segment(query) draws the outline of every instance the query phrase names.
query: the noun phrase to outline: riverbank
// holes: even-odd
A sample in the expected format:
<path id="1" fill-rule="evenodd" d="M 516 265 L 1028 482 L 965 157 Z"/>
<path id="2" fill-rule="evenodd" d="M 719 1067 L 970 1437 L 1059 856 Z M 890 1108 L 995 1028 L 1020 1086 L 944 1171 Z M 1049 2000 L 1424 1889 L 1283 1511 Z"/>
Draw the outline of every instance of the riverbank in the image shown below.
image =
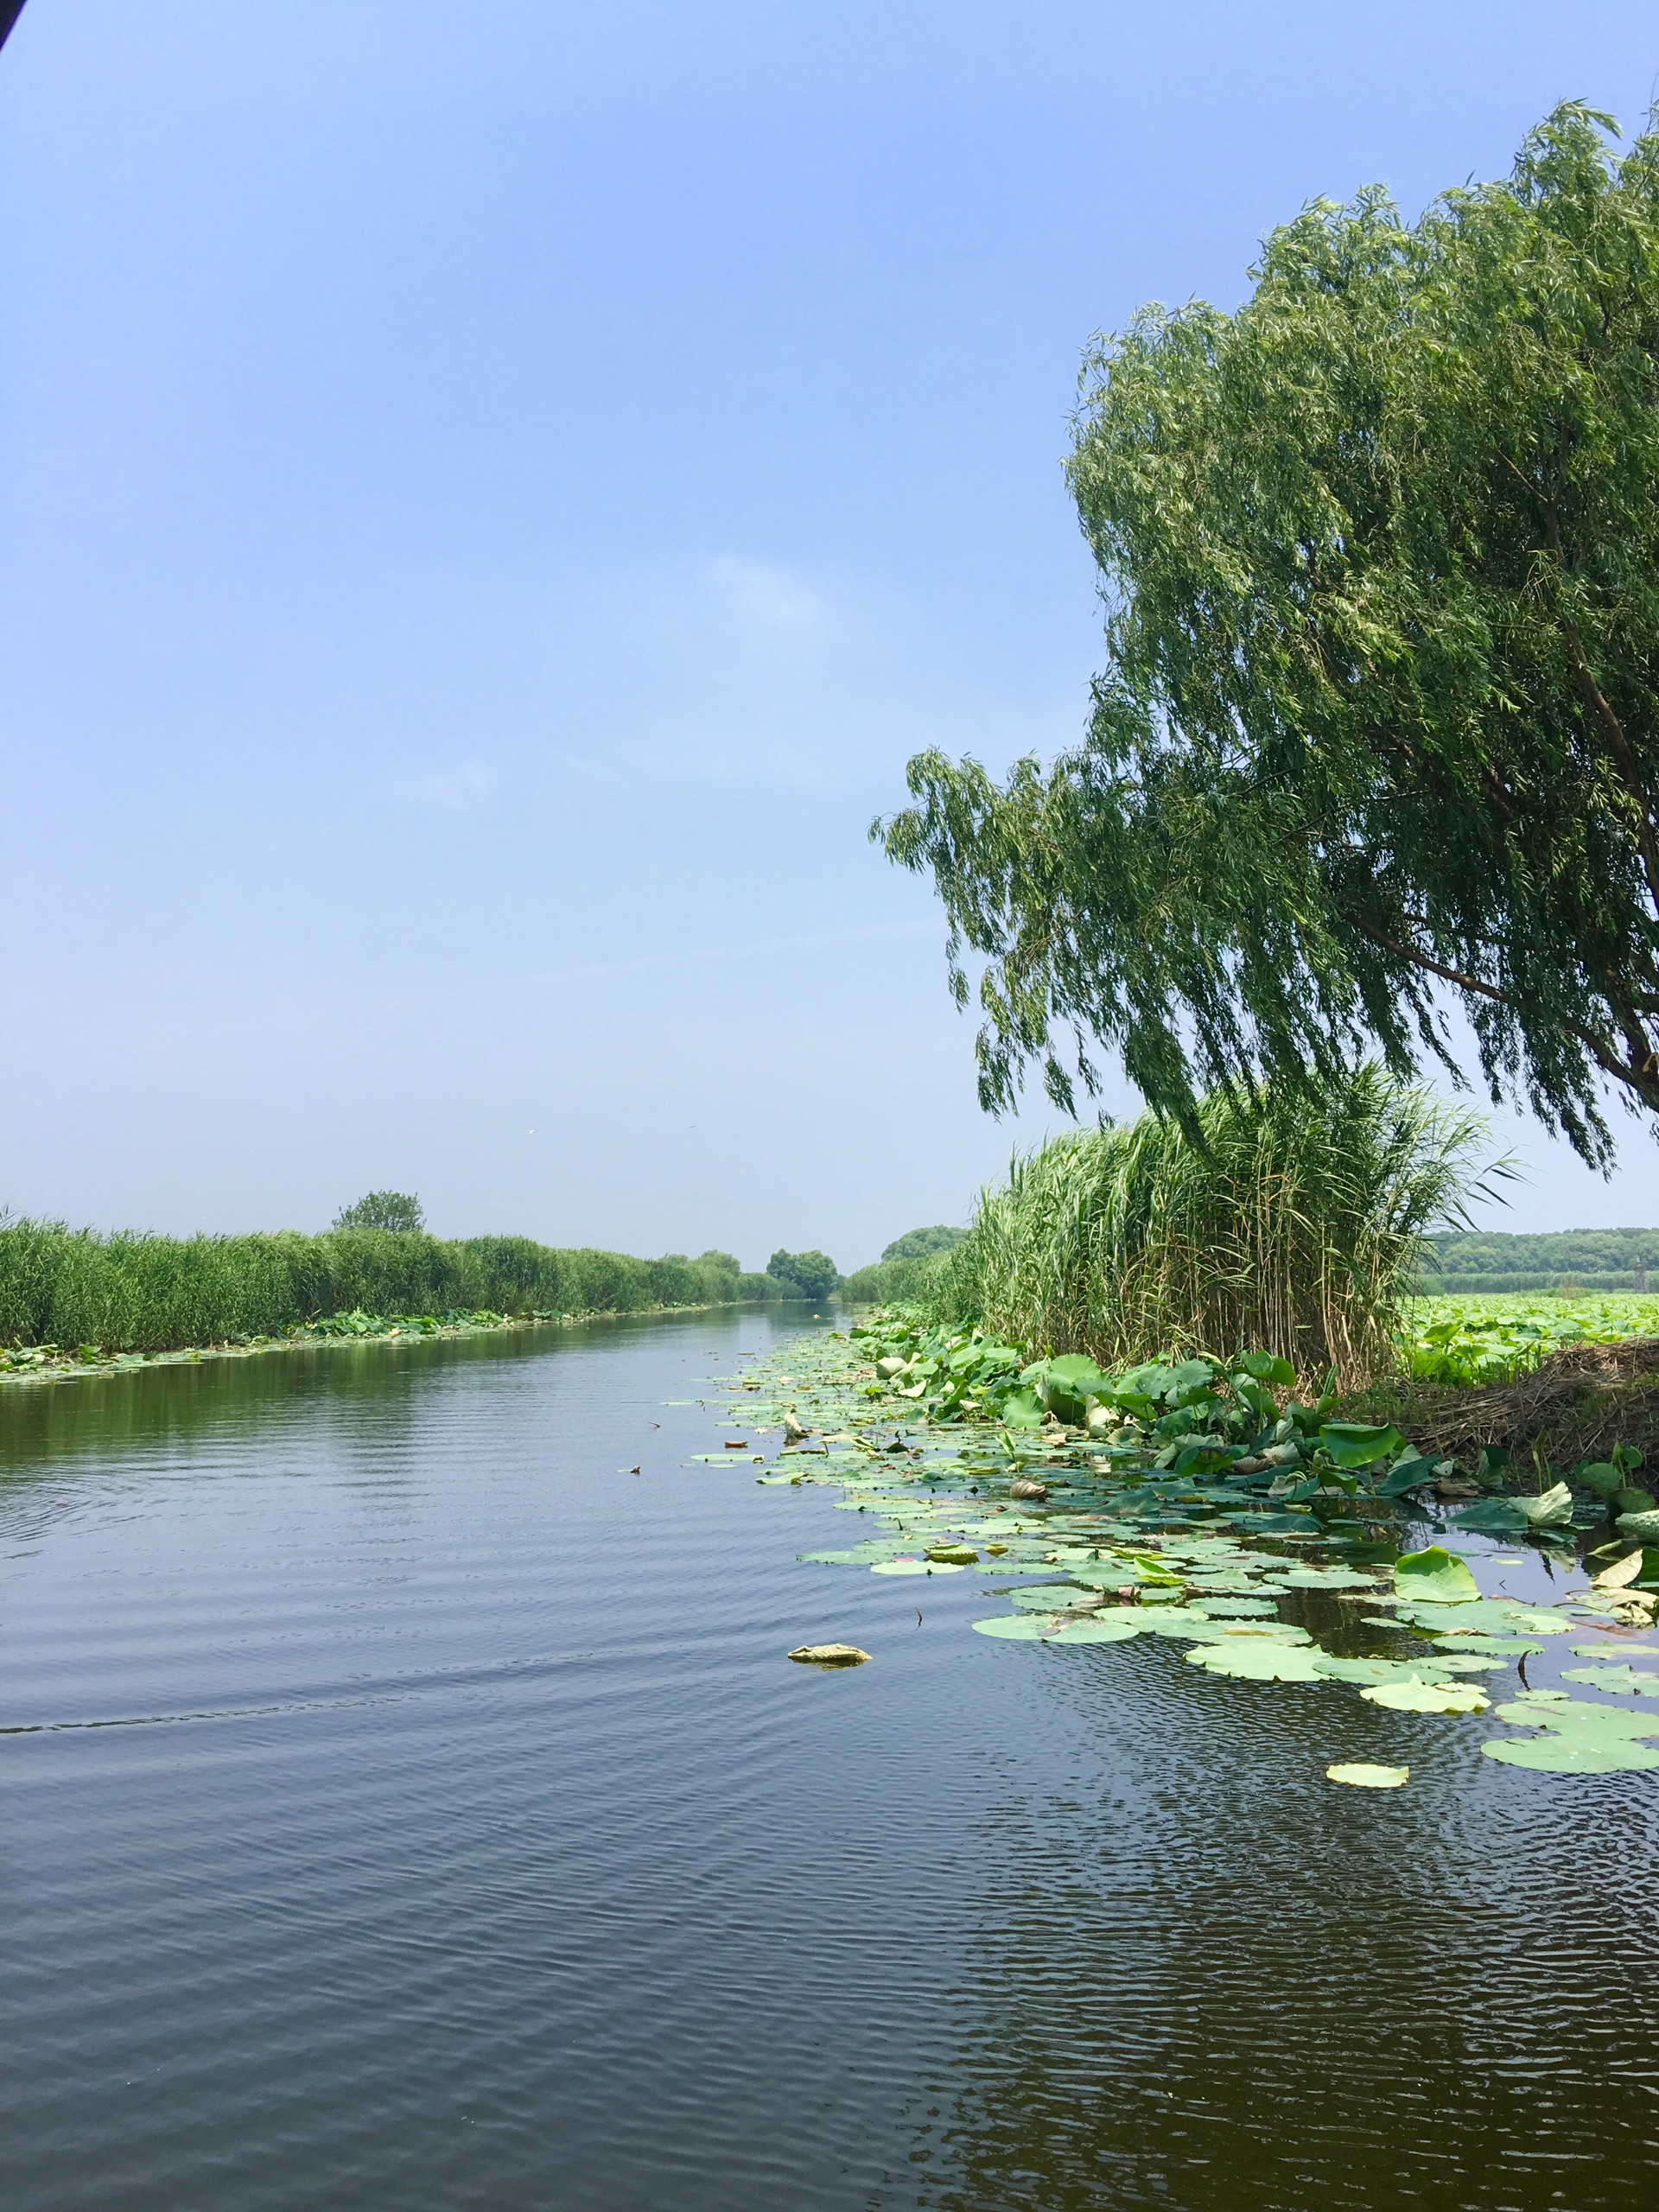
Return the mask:
<path id="1" fill-rule="evenodd" d="M 524 1320 L 567 1315 L 693 1309 L 785 1297 L 786 1287 L 770 1276 L 743 1272 L 734 1256 L 720 1251 L 645 1260 L 595 1248 L 552 1248 L 515 1236 L 443 1240 L 418 1230 L 346 1229 L 311 1236 L 295 1231 L 181 1239 L 143 1233 L 109 1234 L 27 1219 L 0 1223 L 0 1343 L 33 1368 L 54 1359 L 108 1363 L 118 1357 L 246 1347 L 302 1332 L 354 1334 L 480 1313 Z"/>
<path id="2" fill-rule="evenodd" d="M 760 1301 L 745 1300 L 690 1305 L 511 1315 L 485 1311 L 452 1312 L 438 1316 L 348 1313 L 301 1325 L 278 1335 L 257 1335 L 219 1344 L 181 1347 L 155 1353 L 103 1352 L 90 1345 L 67 1351 L 49 1344 L 0 1350 L 0 1386 L 64 1382 L 163 1366 L 189 1365 L 299 1350 L 378 1343 L 391 1345 L 481 1334 L 589 1325 L 607 1319 L 666 1318 L 702 1313 L 732 1311 Z"/>

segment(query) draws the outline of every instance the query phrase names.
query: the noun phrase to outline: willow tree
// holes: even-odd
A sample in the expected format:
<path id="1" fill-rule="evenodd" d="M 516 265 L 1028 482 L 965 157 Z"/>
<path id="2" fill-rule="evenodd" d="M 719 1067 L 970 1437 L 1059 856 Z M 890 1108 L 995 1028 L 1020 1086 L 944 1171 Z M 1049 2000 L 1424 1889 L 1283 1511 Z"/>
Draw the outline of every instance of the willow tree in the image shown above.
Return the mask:
<path id="1" fill-rule="evenodd" d="M 1372 1050 L 1403 1077 L 1430 1055 L 1454 1066 L 1446 1006 L 1461 1003 L 1492 1097 L 1519 1096 L 1595 1165 L 1612 1156 L 1600 1105 L 1610 1083 L 1640 1112 L 1659 1107 L 1659 134 L 1615 157 L 1611 118 L 1568 104 L 1531 133 L 1507 182 L 1449 192 L 1412 226 L 1378 188 L 1344 207 L 1318 201 L 1269 238 L 1243 307 L 1149 308 L 1089 357 L 1069 480 L 1104 581 L 1108 652 L 1085 742 L 1046 769 L 1027 758 L 999 785 L 978 763 L 925 753 L 908 766 L 912 806 L 874 829 L 894 861 L 933 873 L 951 924 L 951 982 L 961 1003 L 982 956 L 981 1098 L 1004 1107 L 1034 1061 L 1057 1103 L 1096 1084 L 1095 1047 L 1114 1046 L 1150 1103 L 1189 1124 L 1201 1090 L 1325 1082 Z"/>

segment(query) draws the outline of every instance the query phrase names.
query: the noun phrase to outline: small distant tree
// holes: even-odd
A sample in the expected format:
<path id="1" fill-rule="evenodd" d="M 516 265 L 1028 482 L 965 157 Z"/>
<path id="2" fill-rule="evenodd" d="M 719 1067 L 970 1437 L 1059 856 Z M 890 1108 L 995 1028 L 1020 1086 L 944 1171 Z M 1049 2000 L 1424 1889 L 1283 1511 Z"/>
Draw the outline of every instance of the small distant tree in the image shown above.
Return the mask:
<path id="1" fill-rule="evenodd" d="M 424 1212 L 416 1196 L 387 1190 L 371 1192 L 354 1204 L 343 1209 L 331 1225 L 336 1230 L 363 1229 L 408 1233 L 421 1231 L 424 1226 Z"/>
<path id="2" fill-rule="evenodd" d="M 924 1259 L 952 1250 L 967 1238 L 968 1232 L 964 1228 L 934 1225 L 912 1230 L 889 1243 L 880 1255 L 882 1262 Z"/>
<path id="3" fill-rule="evenodd" d="M 810 1301 L 817 1302 L 831 1295 L 839 1286 L 842 1278 L 834 1261 L 817 1249 L 794 1254 L 781 1249 L 774 1252 L 767 1265 L 766 1274 L 785 1286 L 788 1294 Z"/>

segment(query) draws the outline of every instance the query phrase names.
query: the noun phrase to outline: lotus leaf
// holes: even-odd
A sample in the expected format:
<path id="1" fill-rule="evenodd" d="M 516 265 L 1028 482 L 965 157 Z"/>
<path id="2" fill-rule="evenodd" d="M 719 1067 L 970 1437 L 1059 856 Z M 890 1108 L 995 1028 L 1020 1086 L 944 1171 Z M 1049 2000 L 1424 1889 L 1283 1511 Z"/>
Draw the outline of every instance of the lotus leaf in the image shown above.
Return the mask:
<path id="1" fill-rule="evenodd" d="M 1562 1680 L 1580 1683 L 1604 1692 L 1624 1692 L 1649 1697 L 1659 1696 L 1659 1673 L 1633 1669 L 1627 1665 L 1604 1664 L 1588 1666 L 1563 1670 Z"/>
<path id="2" fill-rule="evenodd" d="M 1479 1534 L 1512 1535 L 1529 1525 L 1527 1516 L 1522 1512 L 1519 1501 L 1508 1497 L 1484 1500 L 1456 1513 L 1452 1518 L 1459 1530 Z"/>
<path id="3" fill-rule="evenodd" d="M 1413 1450 L 1399 1458 L 1376 1488 L 1376 1495 L 1383 1497 L 1396 1497 L 1433 1480 L 1437 1471 L 1436 1464 Z"/>
<path id="4" fill-rule="evenodd" d="M 1314 1642 L 1309 1632 L 1295 1624 L 1272 1620 L 1247 1620 L 1243 1621 L 1224 1621 L 1215 1624 L 1221 1630 L 1222 1639 L 1265 1640 L 1307 1645 Z"/>
<path id="5" fill-rule="evenodd" d="M 1054 1612 L 1092 1608 L 1099 1603 L 1098 1592 L 1069 1586 L 1046 1585 L 1024 1587 L 1012 1592 L 1011 1603 L 1027 1611 Z"/>
<path id="6" fill-rule="evenodd" d="M 1392 1789 L 1405 1786 L 1408 1780 L 1408 1767 L 1393 1767 L 1362 1763 L 1333 1764 L 1326 1769 L 1326 1777 L 1335 1782 L 1364 1789 Z"/>
<path id="7" fill-rule="evenodd" d="M 1624 1513 L 1618 1519 L 1616 1525 L 1620 1534 L 1642 1539 L 1644 1542 L 1659 1541 L 1659 1510 Z"/>
<path id="8" fill-rule="evenodd" d="M 1572 1491 L 1565 1483 L 1558 1483 L 1535 1497 L 1516 1497 L 1508 1500 L 1532 1527 L 1538 1528 L 1565 1525 L 1571 1522 L 1573 1512 Z"/>
<path id="9" fill-rule="evenodd" d="M 1012 1614 L 973 1622 L 972 1628 L 982 1635 L 1007 1640 L 1041 1640 L 1044 1627 L 1041 1622 L 1027 1615 Z"/>
<path id="10" fill-rule="evenodd" d="M 1240 1618 L 1258 1615 L 1274 1616 L 1276 1612 L 1276 1601 L 1270 1598 L 1250 1597 L 1205 1596 L 1201 1605 L 1192 1608 L 1215 1618 Z"/>
<path id="11" fill-rule="evenodd" d="M 1431 1632 L 1449 1630 L 1508 1634 L 1553 1635 L 1571 1633 L 1573 1624 L 1564 1614 L 1498 1599 L 1485 1599 L 1453 1606 L 1414 1600 L 1401 1604 L 1395 1618 Z"/>
<path id="12" fill-rule="evenodd" d="M 1109 1557 L 1071 1570 L 1076 1580 L 1096 1588 L 1119 1588 L 1128 1586 L 1156 1584 L 1179 1588 L 1185 1586 L 1184 1582 L 1164 1569 L 1122 1557 Z"/>
<path id="13" fill-rule="evenodd" d="M 1637 1548 L 1624 1558 L 1611 1564 L 1595 1576 L 1595 1585 L 1599 1589 L 1626 1588 L 1645 1573 L 1648 1557 L 1646 1548 Z"/>
<path id="14" fill-rule="evenodd" d="M 798 1647 L 788 1653 L 788 1658 L 797 1662 L 830 1668 L 856 1666 L 868 1662 L 870 1655 L 860 1648 L 842 1643 Z"/>
<path id="15" fill-rule="evenodd" d="M 1320 1532 L 1307 1513 L 1244 1512 L 1226 1516 L 1231 1524 L 1254 1534 L 1296 1535 L 1318 1535 Z"/>
<path id="16" fill-rule="evenodd" d="M 1264 1639 L 1251 1643 L 1203 1643 L 1187 1654 L 1187 1662 L 1219 1675 L 1255 1681 L 1317 1681 L 1321 1679 L 1317 1665 L 1318 1653 Z"/>
<path id="17" fill-rule="evenodd" d="M 1432 1637 L 1435 1644 L 1450 1652 L 1485 1653 L 1505 1656 L 1541 1652 L 1546 1648 L 1535 1640 L 1520 1637 L 1496 1637 L 1471 1631 L 1467 1632 L 1439 1630 Z"/>
<path id="18" fill-rule="evenodd" d="M 1392 1682 L 1434 1677 L 1444 1662 L 1429 1662 L 1421 1666 L 1408 1661 L 1369 1657 L 1349 1657 L 1321 1653 L 1318 1659 L 1318 1671 L 1325 1678 L 1360 1684 L 1381 1685 Z"/>
<path id="19" fill-rule="evenodd" d="M 1375 1586 L 1373 1578 L 1351 1568 L 1337 1567 L 1293 1567 L 1286 1570 L 1283 1580 L 1293 1589 L 1325 1588 L 1333 1589 L 1370 1588 Z"/>
<path id="20" fill-rule="evenodd" d="M 1440 1546 L 1432 1545 L 1421 1551 L 1402 1554 L 1394 1564 L 1395 1589 L 1402 1596 L 1440 1605 L 1458 1605 L 1478 1600 L 1480 1594 L 1475 1578 L 1465 1563 Z"/>
<path id="21" fill-rule="evenodd" d="M 1225 1636 L 1227 1624 L 1186 1608 L 1161 1610 L 1145 1616 L 1141 1620 L 1141 1632 L 1160 1635 L 1167 1638 L 1198 1642 L 1217 1642 Z M 1142 1609 L 1136 1607 L 1137 1616 Z"/>
<path id="22" fill-rule="evenodd" d="M 1050 1632 L 1045 1640 L 1063 1644 L 1117 1643 L 1130 1640 L 1141 1633 L 1143 1625 L 1126 1608 L 1108 1613 L 1096 1613 L 1071 1622 Z"/>
<path id="23" fill-rule="evenodd" d="M 1633 1741 L 1558 1735 L 1490 1739 L 1482 1745 L 1483 1754 L 1497 1761 L 1531 1770 L 1555 1773 L 1599 1774 L 1659 1769 L 1659 1751 Z"/>
<path id="24" fill-rule="evenodd" d="M 1605 1637 L 1600 1643 L 1573 1645 L 1570 1649 L 1574 1656 L 1590 1658 L 1610 1658 L 1616 1655 L 1625 1659 L 1633 1656 L 1659 1656 L 1659 1646 L 1637 1643 L 1610 1640 Z"/>
<path id="25" fill-rule="evenodd" d="M 1362 1689 L 1361 1695 L 1368 1700 L 1395 1710 L 1421 1713 L 1469 1713 L 1487 1710 L 1491 1702 L 1478 1685 L 1431 1682 L 1420 1681 L 1381 1684 Z"/>
<path id="26" fill-rule="evenodd" d="M 931 1562 L 927 1560 L 898 1559 L 874 1564 L 870 1569 L 871 1573 L 892 1576 L 949 1574 L 963 1571 L 960 1566 Z"/>
<path id="27" fill-rule="evenodd" d="M 978 1553 L 968 1546 L 940 1546 L 928 1548 L 926 1558 L 936 1564 L 964 1566 L 977 1563 Z"/>
<path id="28" fill-rule="evenodd" d="M 1538 1691 L 1522 1694 L 1496 1708 L 1496 1717 L 1514 1726 L 1543 1728 L 1554 1732 L 1611 1740 L 1643 1738 L 1659 1734 L 1659 1714 L 1636 1708 L 1604 1706 L 1563 1694 Z"/>
<path id="29" fill-rule="evenodd" d="M 1337 1467 L 1351 1470 L 1367 1466 L 1401 1450 L 1406 1440 L 1394 1424 L 1379 1426 L 1341 1422 L 1325 1424 L 1319 1432 L 1319 1443 Z"/>

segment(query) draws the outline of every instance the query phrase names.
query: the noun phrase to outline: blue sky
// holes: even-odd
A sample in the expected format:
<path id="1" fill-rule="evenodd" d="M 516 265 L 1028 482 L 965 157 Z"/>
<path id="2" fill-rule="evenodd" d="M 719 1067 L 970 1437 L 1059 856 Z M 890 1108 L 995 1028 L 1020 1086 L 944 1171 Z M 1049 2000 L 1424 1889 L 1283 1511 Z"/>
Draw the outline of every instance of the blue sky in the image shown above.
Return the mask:
<path id="1" fill-rule="evenodd" d="M 370 1184 L 418 1189 L 442 1232 L 503 1229 L 637 1250 L 822 1244 L 849 1267 L 915 1222 L 963 1218 L 976 1187 L 1047 1121 L 988 1122 L 974 1103 L 971 1027 L 944 995 L 941 930 L 926 885 L 893 874 L 863 837 L 923 743 L 1004 761 L 1076 737 L 1099 643 L 1093 576 L 1059 478 L 1080 349 L 1147 298 L 1237 300 L 1259 237 L 1308 198 L 1384 179 L 1413 211 L 1446 184 L 1503 173 L 1524 129 L 1559 97 L 1584 96 L 1635 126 L 1655 92 L 1659 27 L 1650 5 L 1098 5 L 557 4 L 557 0 L 31 0 L 0 61 L 0 728 L 5 754 L 3 987 L 14 1076 L 0 1104 L 0 1197 L 15 1210 L 180 1230 L 322 1223 Z M 1633 1123 L 1611 1185 L 1520 1125 L 1499 1132 L 1529 1162 L 1511 1226 L 1659 1220 L 1659 1154 Z"/>

